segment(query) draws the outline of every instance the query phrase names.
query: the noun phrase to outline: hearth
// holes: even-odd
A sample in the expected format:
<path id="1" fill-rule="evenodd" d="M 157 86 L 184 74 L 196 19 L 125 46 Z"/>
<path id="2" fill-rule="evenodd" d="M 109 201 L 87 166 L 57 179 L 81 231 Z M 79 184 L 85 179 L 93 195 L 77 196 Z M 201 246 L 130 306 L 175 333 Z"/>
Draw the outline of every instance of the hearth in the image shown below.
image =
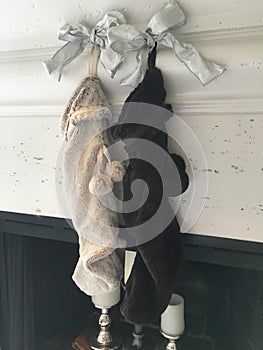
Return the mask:
<path id="1" fill-rule="evenodd" d="M 89 298 L 79 291 L 70 278 L 78 256 L 77 236 L 64 219 L 51 218 L 0 212 L 0 260 L 1 292 L 0 315 L 0 340 L 1 350 L 61 350 L 71 349 L 71 342 L 85 329 L 95 326 L 100 312 L 94 307 Z M 263 248 L 261 244 L 193 235 L 184 235 L 185 258 L 178 281 L 176 292 L 184 296 L 185 302 L 185 313 L 186 329 L 178 344 L 178 349 L 237 350 L 262 350 L 263 346 Z M 150 339 L 161 349 L 166 343 L 158 331 L 159 323 L 147 328 L 144 335 Z M 113 322 L 121 322 L 128 337 L 131 327 L 124 322 L 116 305 L 111 312 Z"/>

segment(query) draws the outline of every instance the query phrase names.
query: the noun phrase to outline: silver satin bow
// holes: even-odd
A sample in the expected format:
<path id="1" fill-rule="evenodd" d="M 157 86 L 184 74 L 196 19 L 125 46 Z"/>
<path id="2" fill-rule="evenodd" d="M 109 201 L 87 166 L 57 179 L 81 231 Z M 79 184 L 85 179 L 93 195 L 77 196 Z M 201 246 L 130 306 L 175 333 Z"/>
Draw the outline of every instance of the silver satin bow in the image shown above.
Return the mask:
<path id="1" fill-rule="evenodd" d="M 90 28 L 86 23 L 80 22 L 75 26 L 73 26 L 66 24 L 60 28 L 59 35 L 59 39 L 68 42 L 58 50 L 51 59 L 44 62 L 43 63 L 48 73 L 54 76 L 60 81 L 63 69 L 67 65 L 83 52 L 88 45 L 98 45 L 101 49 L 100 60 L 105 69 L 110 76 L 113 77 L 123 61 L 123 56 L 112 50 L 109 46 L 107 33 L 110 28 L 126 23 L 125 17 L 118 11 L 112 11 L 107 13 L 106 13 L 102 20 L 97 23 L 94 28 Z"/>
<path id="2" fill-rule="evenodd" d="M 108 32 L 108 37 L 111 48 L 116 52 L 122 55 L 132 51 L 137 51 L 136 59 L 137 61 L 137 67 L 133 72 L 121 81 L 121 84 L 128 85 L 135 87 L 141 82 L 146 72 L 148 56 L 151 51 L 154 47 L 156 42 L 174 50 L 176 55 L 196 77 L 200 80 L 204 86 L 219 76 L 225 71 L 225 67 L 212 62 L 202 57 L 199 53 L 191 44 L 183 43 L 176 39 L 169 30 L 173 30 L 182 26 L 186 23 L 186 18 L 183 11 L 177 2 L 170 2 L 164 6 L 162 10 L 154 15 L 151 19 L 147 27 L 146 32 L 142 32 L 132 25 L 124 24 L 117 27 L 110 28 Z"/>

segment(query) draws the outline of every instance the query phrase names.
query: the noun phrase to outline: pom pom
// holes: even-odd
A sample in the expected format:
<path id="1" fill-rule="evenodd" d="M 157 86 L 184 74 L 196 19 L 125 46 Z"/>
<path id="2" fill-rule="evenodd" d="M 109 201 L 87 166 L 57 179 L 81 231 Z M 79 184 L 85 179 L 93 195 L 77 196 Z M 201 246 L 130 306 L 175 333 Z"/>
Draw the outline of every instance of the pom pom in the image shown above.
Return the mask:
<path id="1" fill-rule="evenodd" d="M 105 172 L 111 179 L 113 182 L 117 182 L 122 181 L 125 173 L 125 169 L 121 163 L 117 161 L 113 161 L 113 162 L 107 164 Z"/>
<path id="2" fill-rule="evenodd" d="M 101 195 L 99 196 L 105 195 L 112 191 L 113 185 L 112 181 L 111 181 L 110 177 L 107 176 L 103 174 L 98 174 L 100 175 L 93 176 L 89 184 L 89 190 L 91 194 L 98 196 Z"/>

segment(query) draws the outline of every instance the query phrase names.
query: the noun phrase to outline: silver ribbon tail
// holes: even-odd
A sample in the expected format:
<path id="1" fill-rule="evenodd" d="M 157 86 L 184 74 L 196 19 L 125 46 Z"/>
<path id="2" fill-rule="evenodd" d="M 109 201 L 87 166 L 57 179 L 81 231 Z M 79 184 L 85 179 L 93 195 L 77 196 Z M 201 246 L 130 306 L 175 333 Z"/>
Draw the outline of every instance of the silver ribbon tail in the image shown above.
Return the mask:
<path id="1" fill-rule="evenodd" d="M 83 41 L 81 40 L 76 40 L 72 42 L 69 42 L 63 46 L 54 54 L 52 58 L 48 60 L 43 62 L 43 64 L 45 68 L 49 75 L 51 75 L 56 79 L 59 81 L 61 80 L 62 72 L 65 66 L 67 65 L 83 52 L 84 48 Z"/>
<path id="2" fill-rule="evenodd" d="M 224 66 L 220 65 L 208 60 L 200 55 L 200 53 L 190 44 L 186 43 L 182 43 L 178 40 L 169 32 L 165 33 L 159 41 L 162 44 L 174 50 L 175 54 L 181 62 L 185 64 L 189 71 L 193 73 L 200 81 L 204 86 L 208 84 L 215 79 L 221 75 L 226 69 Z"/>

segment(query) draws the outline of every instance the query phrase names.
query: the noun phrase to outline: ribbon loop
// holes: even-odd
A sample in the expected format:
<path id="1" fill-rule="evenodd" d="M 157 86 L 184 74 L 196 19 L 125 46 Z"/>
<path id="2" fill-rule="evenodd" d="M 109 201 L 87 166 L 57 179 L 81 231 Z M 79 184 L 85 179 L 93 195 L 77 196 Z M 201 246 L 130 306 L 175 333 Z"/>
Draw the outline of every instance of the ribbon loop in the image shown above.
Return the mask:
<path id="1" fill-rule="evenodd" d="M 155 45 L 156 39 L 155 41 L 154 37 L 147 32 L 146 31 L 145 40 L 145 45 L 151 50 Z"/>
<path id="2" fill-rule="evenodd" d="M 89 40 L 92 45 L 98 46 L 102 49 L 104 49 L 106 45 L 105 44 L 105 39 L 102 35 L 101 37 L 100 34 L 96 28 L 92 28 L 92 31 L 91 29 Z"/>
<path id="3" fill-rule="evenodd" d="M 71 42 L 75 40 L 81 40 L 87 38 L 85 37 L 89 37 L 89 32 L 90 32 L 88 28 L 80 22 L 74 27 L 71 25 L 66 24 L 61 27 L 58 36 L 59 40 Z"/>
<path id="4" fill-rule="evenodd" d="M 108 38 L 110 47 L 115 51 L 121 54 L 139 50 L 146 45 L 147 41 L 146 38 L 146 34 L 141 32 L 140 30 L 133 26 L 128 24 L 124 24 L 119 26 L 111 28 L 108 32 Z"/>
<path id="5" fill-rule="evenodd" d="M 165 32 L 172 29 L 174 30 L 186 24 L 186 17 L 182 9 L 178 3 L 176 2 L 170 2 L 165 5 L 160 11 L 153 15 L 153 16 L 149 22 L 146 31 L 150 32 L 153 36 L 157 36 L 161 33 Z"/>

